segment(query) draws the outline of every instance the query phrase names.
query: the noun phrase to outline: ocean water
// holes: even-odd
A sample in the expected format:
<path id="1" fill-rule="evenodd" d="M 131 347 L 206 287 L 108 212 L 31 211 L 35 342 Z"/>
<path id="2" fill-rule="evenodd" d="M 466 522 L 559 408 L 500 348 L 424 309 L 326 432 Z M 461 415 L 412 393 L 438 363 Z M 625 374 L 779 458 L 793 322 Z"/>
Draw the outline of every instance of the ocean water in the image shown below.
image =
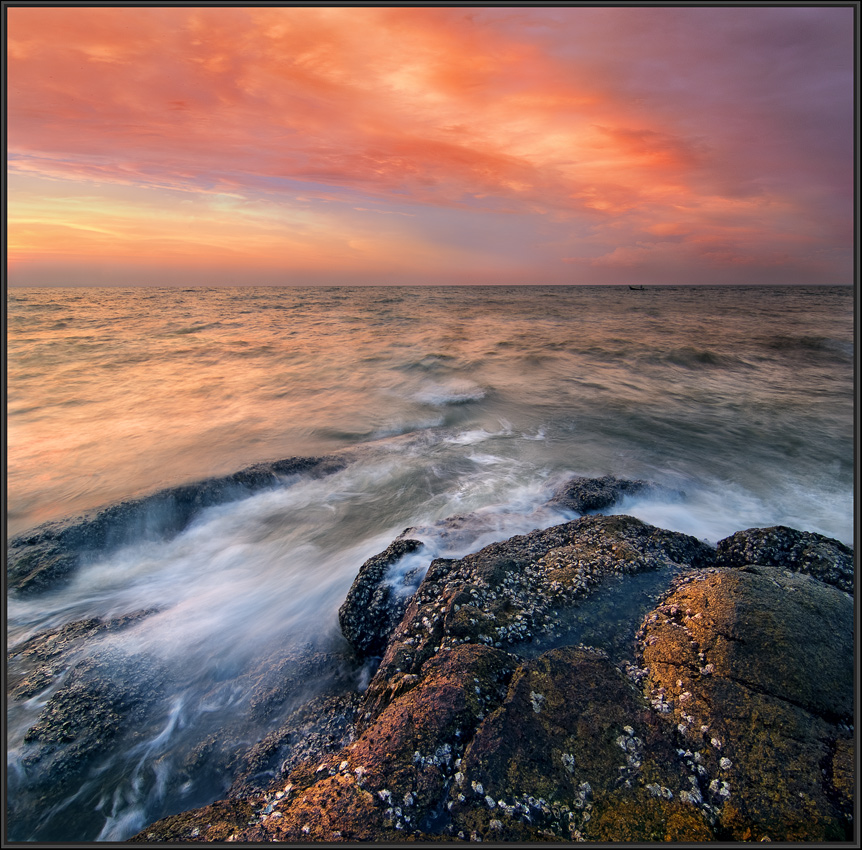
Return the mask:
<path id="1" fill-rule="evenodd" d="M 231 782 L 228 773 L 179 771 L 204 738 L 229 728 L 239 750 L 260 738 L 309 693 L 297 694 L 264 724 L 253 716 L 241 683 L 267 646 L 338 645 L 337 610 L 360 566 L 408 526 L 426 525 L 430 550 L 457 556 L 512 535 L 572 518 L 543 506 L 557 485 L 572 475 L 644 478 L 666 486 L 666 495 L 627 500 L 615 510 L 713 542 L 743 528 L 783 524 L 853 542 L 853 290 L 848 287 L 613 287 L 105 289 L 10 289 L 7 294 L 8 422 L 7 530 L 11 536 L 46 521 L 270 460 L 341 452 L 348 462 L 341 471 L 320 479 L 292 478 L 283 487 L 204 510 L 184 532 L 169 539 L 136 539 L 82 569 L 70 584 L 43 595 L 8 599 L 10 649 L 41 630 L 90 617 L 112 617 L 148 608 L 159 612 L 95 645 L 101 659 L 122 656 L 123 676 L 159 668 L 169 683 L 132 730 L 119 730 L 71 792 L 38 792 L 40 767 L 23 738 L 68 672 L 31 700 L 9 702 L 10 839 L 17 840 L 123 840 L 156 818 L 217 799 Z M 458 539 L 434 539 L 433 522 L 454 515 L 472 514 Z M 369 669 L 336 671 L 361 688 Z"/>

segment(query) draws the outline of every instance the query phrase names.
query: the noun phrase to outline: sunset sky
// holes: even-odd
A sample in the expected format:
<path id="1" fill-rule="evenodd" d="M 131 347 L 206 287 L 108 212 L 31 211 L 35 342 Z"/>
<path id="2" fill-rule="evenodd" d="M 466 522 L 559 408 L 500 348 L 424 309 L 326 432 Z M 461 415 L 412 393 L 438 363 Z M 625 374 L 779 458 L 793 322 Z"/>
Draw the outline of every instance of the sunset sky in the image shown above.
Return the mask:
<path id="1" fill-rule="evenodd" d="M 853 7 L 478 7 L 472 8 L 8 7 L 8 260 L 11 285 L 408 284 L 853 283 Z"/>

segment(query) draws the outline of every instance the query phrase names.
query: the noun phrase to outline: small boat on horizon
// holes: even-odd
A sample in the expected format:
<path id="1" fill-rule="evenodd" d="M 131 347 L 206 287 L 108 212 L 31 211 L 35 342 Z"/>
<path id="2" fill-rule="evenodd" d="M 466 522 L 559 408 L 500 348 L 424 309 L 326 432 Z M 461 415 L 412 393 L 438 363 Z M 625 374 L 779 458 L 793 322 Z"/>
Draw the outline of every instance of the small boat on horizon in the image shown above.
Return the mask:
<path id="1" fill-rule="evenodd" d="M 638 286 L 633 285 L 629 285 L 629 289 L 631 290 L 635 290 L 642 291 L 646 289 L 643 285 L 636 285 Z"/>

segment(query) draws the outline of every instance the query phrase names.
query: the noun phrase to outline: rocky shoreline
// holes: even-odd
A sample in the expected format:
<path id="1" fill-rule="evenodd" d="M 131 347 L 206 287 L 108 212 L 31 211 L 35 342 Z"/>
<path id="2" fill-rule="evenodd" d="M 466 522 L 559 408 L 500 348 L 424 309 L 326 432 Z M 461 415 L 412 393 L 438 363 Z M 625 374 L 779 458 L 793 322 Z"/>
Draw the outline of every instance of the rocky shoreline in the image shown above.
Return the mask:
<path id="1" fill-rule="evenodd" d="M 424 547 L 411 528 L 361 567 L 338 616 L 355 661 L 377 666 L 363 693 L 335 688 L 306 702 L 241 756 L 220 756 L 236 778 L 225 800 L 163 819 L 143 829 L 131 842 L 557 841 L 848 841 L 854 838 L 854 567 L 852 550 L 833 539 L 784 527 L 740 531 L 713 547 L 686 535 L 657 528 L 629 516 L 599 514 L 622 496 L 653 485 L 608 479 L 574 479 L 554 496 L 554 503 L 583 517 L 487 546 L 460 559 L 433 559 L 424 576 L 411 565 Z M 72 776 L 121 716 L 131 716 L 154 691 L 118 695 L 89 663 L 52 696 L 27 739 L 42 747 L 40 758 L 66 758 L 65 775 Z M 74 663 L 74 646 L 105 629 L 123 629 L 148 611 L 113 620 L 72 624 L 15 649 L 11 698 L 31 696 L 59 665 Z M 39 569 L 39 555 L 79 557 L 44 529 L 10 548 L 10 585 L 35 593 L 75 567 Z M 281 659 L 287 691 L 332 663 L 331 656 L 313 647 Z M 254 711 L 278 711 L 280 693 L 256 694 Z M 215 739 L 200 761 L 216 757 L 223 743 Z M 457 535 L 458 517 L 445 528 Z"/>

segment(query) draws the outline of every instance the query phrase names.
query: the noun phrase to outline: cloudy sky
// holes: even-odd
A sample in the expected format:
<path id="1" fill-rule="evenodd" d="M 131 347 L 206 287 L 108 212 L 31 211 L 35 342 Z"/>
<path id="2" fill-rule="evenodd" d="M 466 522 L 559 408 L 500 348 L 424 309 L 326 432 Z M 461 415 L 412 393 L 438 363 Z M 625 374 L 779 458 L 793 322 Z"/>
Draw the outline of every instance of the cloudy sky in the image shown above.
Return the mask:
<path id="1" fill-rule="evenodd" d="M 10 284 L 119 284 L 782 283 L 852 283 L 853 117 L 853 7 L 289 8 L 166 7 L 8 8 L 8 248 Z"/>

